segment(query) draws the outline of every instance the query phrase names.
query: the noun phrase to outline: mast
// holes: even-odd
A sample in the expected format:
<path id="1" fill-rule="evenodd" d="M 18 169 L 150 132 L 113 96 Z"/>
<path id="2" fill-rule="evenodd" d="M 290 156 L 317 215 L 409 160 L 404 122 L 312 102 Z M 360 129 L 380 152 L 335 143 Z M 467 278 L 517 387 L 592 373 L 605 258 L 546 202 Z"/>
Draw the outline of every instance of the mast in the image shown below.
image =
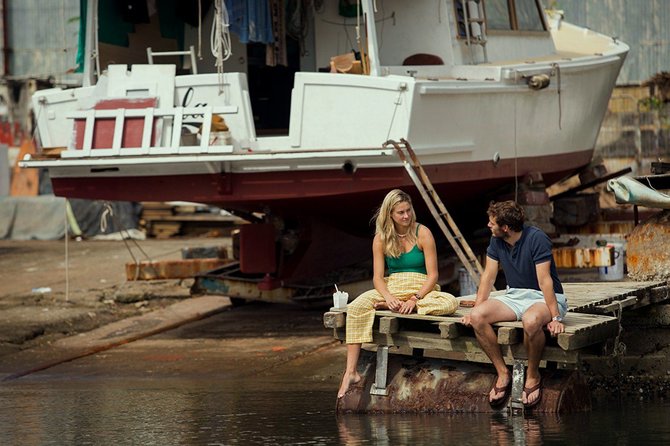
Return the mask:
<path id="1" fill-rule="evenodd" d="M 362 4 L 366 28 L 367 34 L 366 38 L 367 46 L 367 54 L 369 59 L 370 69 L 370 76 L 380 76 L 380 65 L 379 58 L 377 37 L 375 19 L 374 13 L 373 0 L 360 0 Z"/>
<path id="2" fill-rule="evenodd" d="M 84 65 L 82 86 L 90 86 L 95 84 L 100 74 L 98 46 L 98 0 L 80 0 L 86 3 L 85 31 L 86 33 L 85 37 L 84 60 Z M 93 62 L 95 62 L 95 66 L 92 67 Z"/>

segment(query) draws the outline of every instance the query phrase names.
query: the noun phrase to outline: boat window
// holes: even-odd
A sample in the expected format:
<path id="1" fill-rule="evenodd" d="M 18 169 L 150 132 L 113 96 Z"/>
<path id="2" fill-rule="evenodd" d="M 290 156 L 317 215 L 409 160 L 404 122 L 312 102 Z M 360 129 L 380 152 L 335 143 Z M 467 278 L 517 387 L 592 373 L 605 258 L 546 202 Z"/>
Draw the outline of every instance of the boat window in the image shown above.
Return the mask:
<path id="1" fill-rule="evenodd" d="M 545 31 L 544 24 L 542 18 L 541 11 L 538 6 L 536 0 L 516 0 L 515 5 L 518 29 L 526 31 Z"/>
<path id="2" fill-rule="evenodd" d="M 501 30 L 536 31 L 545 31 L 546 27 L 543 18 L 543 14 L 540 6 L 536 0 L 485 0 L 485 11 L 488 30 Z M 464 0 L 456 0 L 457 4 L 464 3 L 468 3 Z"/>
<path id="3" fill-rule="evenodd" d="M 485 2 L 487 22 L 489 29 L 496 30 L 512 30 L 511 24 L 512 22 L 510 14 L 510 9 L 508 4 L 508 0 L 489 0 Z"/>

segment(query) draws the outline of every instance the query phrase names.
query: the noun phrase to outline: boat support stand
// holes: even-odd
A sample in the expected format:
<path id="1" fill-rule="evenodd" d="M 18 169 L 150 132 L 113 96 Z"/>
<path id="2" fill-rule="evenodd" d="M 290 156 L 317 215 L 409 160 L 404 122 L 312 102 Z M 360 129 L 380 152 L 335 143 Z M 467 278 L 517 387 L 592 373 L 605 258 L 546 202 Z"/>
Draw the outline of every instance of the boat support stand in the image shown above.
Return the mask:
<path id="1" fill-rule="evenodd" d="M 375 381 L 372 385 L 370 391 L 370 395 L 388 396 L 387 380 L 388 374 L 388 364 L 389 346 L 379 346 L 377 350 Z"/>

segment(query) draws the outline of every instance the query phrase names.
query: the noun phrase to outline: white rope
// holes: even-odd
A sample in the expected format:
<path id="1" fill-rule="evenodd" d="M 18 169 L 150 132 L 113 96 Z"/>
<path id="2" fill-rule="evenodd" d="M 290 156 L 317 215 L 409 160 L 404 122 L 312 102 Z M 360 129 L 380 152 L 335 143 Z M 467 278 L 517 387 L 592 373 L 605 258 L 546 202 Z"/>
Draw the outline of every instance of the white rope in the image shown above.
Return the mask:
<path id="1" fill-rule="evenodd" d="M 623 307 L 621 301 L 614 302 L 618 305 L 618 311 L 614 309 L 613 313 L 614 317 L 617 317 L 618 325 L 618 331 L 616 336 L 614 340 L 613 353 L 613 357 L 622 357 L 625 355 L 627 348 L 626 344 L 620 341 L 620 337 L 623 331 L 621 320 L 622 319 Z"/>
<path id="2" fill-rule="evenodd" d="M 358 0 L 357 3 L 357 11 L 356 18 L 357 16 L 356 25 L 356 41 L 360 49 L 361 40 L 360 29 L 360 8 L 361 4 L 360 0 Z"/>
<path id="3" fill-rule="evenodd" d="M 202 60 L 202 9 L 201 0 L 198 0 L 198 53 L 197 55 L 199 60 Z"/>
<path id="4" fill-rule="evenodd" d="M 556 70 L 557 78 L 557 84 L 558 106 L 558 122 L 559 130 L 562 130 L 562 112 L 561 89 L 561 71 L 560 67 L 558 63 L 551 63 L 552 67 Z"/>
<path id="5" fill-rule="evenodd" d="M 515 189 L 515 197 L 514 201 L 518 202 L 519 189 L 518 174 L 518 150 L 517 143 L 518 145 L 517 138 L 517 99 L 515 96 L 514 105 L 514 167 Z"/>
<path id="6" fill-rule="evenodd" d="M 223 0 L 215 0 L 214 5 L 215 11 L 214 18 L 210 40 L 210 45 L 212 54 L 216 59 L 215 64 L 219 78 L 219 94 L 223 94 L 223 62 L 229 59 L 232 54 L 229 26 L 229 18 L 227 9 Z"/>
<path id="7" fill-rule="evenodd" d="M 101 215 L 100 222 L 100 229 L 102 233 L 105 233 L 107 229 L 107 221 L 110 216 L 113 217 L 114 215 L 113 209 L 110 203 L 109 202 L 105 202 L 103 211 Z"/>
<path id="8" fill-rule="evenodd" d="M 389 126 L 387 134 L 386 140 L 390 140 L 390 134 L 393 127 L 394 122 L 397 110 L 398 110 L 399 106 L 401 103 L 401 98 L 404 91 L 405 90 L 399 90 L 398 95 L 398 96 L 395 102 L 395 106 L 393 109 L 393 113 L 389 123 Z"/>

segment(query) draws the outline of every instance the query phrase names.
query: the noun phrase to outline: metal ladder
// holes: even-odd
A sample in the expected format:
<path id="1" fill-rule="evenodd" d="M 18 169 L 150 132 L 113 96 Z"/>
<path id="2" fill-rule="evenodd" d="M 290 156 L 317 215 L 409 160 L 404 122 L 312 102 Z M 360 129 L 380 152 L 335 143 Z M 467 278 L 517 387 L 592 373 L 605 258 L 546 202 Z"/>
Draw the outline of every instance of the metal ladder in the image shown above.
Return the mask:
<path id="1" fill-rule="evenodd" d="M 468 47 L 470 55 L 471 63 L 475 65 L 475 57 L 472 49 L 474 45 L 481 45 L 484 58 L 484 63 L 488 63 L 488 57 L 486 45 L 487 41 L 486 24 L 485 16 L 483 6 L 481 0 L 463 0 L 459 3 L 463 13 L 465 34 L 465 42 Z"/>
<path id="2" fill-rule="evenodd" d="M 482 266 L 439 197 L 409 142 L 402 138 L 399 143 L 390 139 L 383 144 L 384 148 L 390 145 L 395 148 L 401 161 L 439 226 L 447 238 L 451 246 L 476 285 L 479 286 L 480 281 L 483 270 Z M 411 160 L 411 165 L 403 150 L 406 150 Z"/>

